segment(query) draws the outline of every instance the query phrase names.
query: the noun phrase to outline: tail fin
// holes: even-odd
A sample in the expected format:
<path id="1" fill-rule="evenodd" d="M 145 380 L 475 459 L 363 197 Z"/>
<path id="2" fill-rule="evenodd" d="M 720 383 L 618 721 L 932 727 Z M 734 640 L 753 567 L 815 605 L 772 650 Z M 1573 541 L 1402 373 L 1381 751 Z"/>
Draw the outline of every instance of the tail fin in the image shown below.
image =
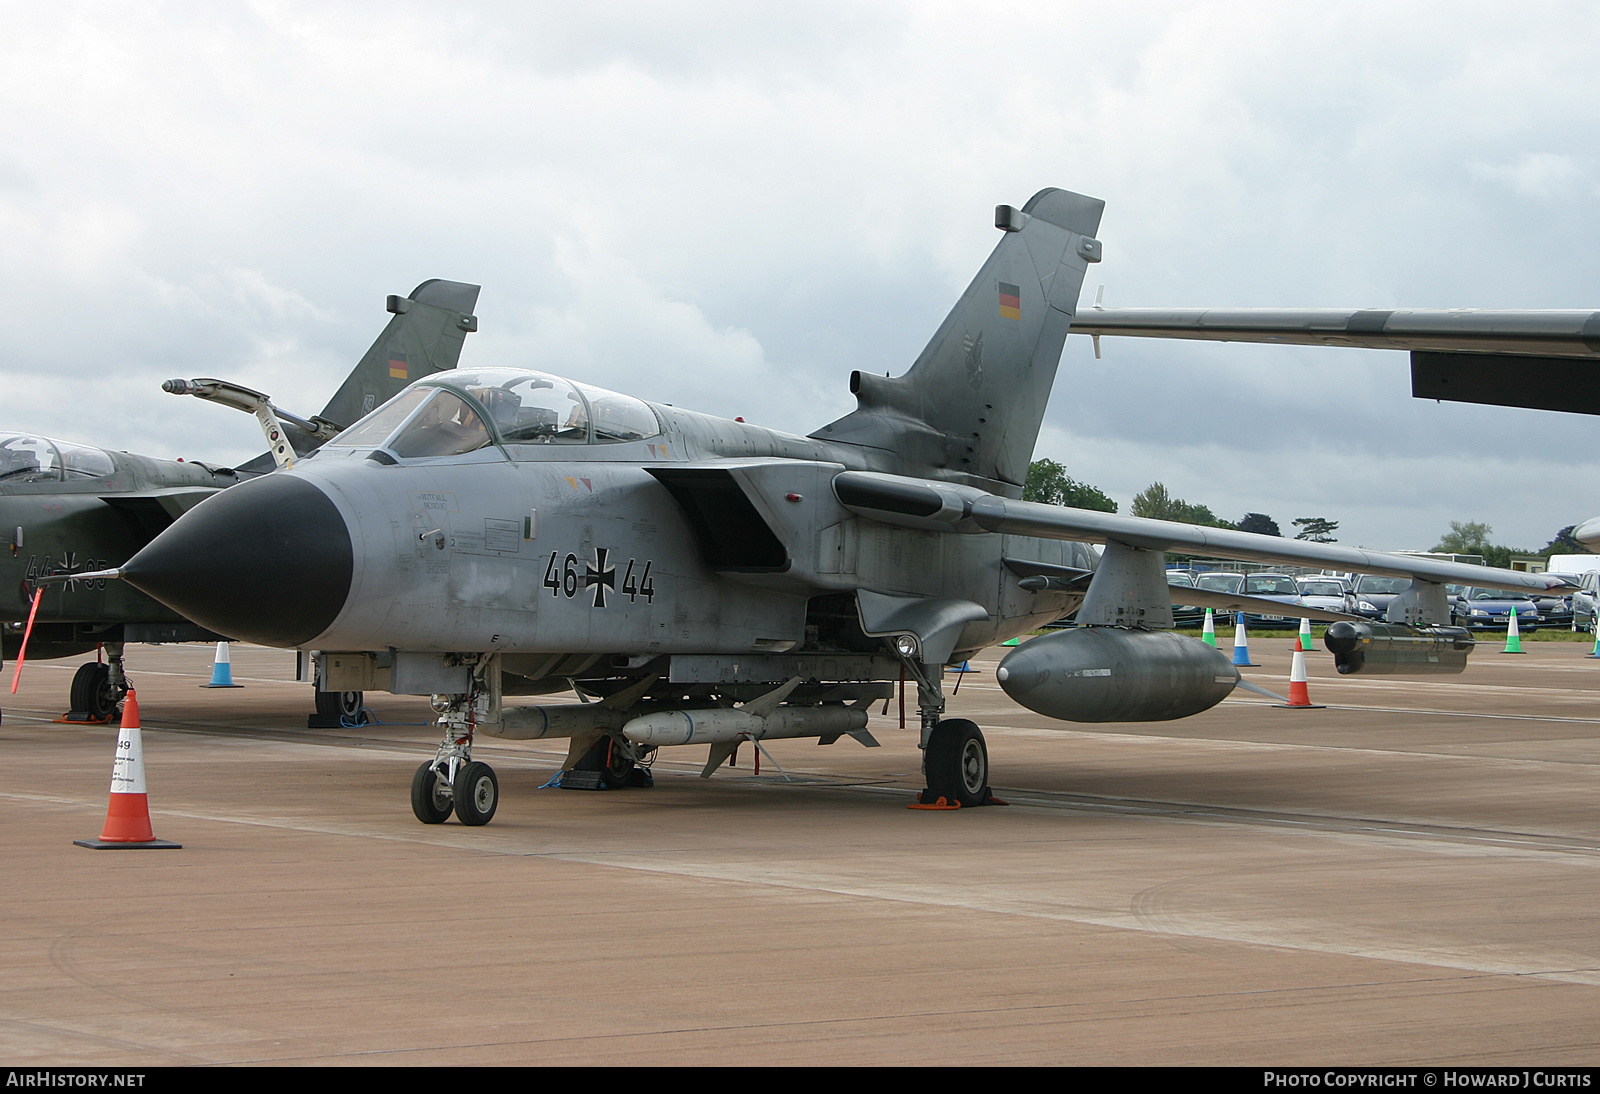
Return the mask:
<path id="1" fill-rule="evenodd" d="M 1025 478 L 1088 263 L 1100 261 L 1097 231 L 1105 202 L 1052 187 L 1039 192 L 1019 211 L 1006 205 L 996 208 L 996 227 L 1007 233 L 906 375 L 892 378 L 856 371 L 851 376 L 851 390 L 858 400 L 858 409 L 811 435 L 817 439 L 883 450 L 902 473 L 1020 487 Z"/>
<path id="2" fill-rule="evenodd" d="M 473 311 L 481 287 L 436 278 L 422 283 L 407 297 L 388 296 L 387 309 L 394 316 L 318 417 L 342 430 L 397 394 L 415 379 L 456 367 L 466 334 L 478 329 Z"/>

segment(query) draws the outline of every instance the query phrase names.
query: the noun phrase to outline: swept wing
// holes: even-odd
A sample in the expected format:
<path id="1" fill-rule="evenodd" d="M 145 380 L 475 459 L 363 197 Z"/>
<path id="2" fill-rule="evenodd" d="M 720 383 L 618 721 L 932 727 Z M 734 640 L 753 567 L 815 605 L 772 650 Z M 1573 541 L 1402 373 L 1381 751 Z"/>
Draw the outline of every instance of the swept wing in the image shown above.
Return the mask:
<path id="1" fill-rule="evenodd" d="M 1291 564 L 1506 589 L 1545 590 L 1568 586 L 1560 575 L 1524 573 L 1432 559 L 1145 518 L 1008 499 L 960 485 L 870 472 L 844 471 L 833 478 L 834 492 L 845 509 L 878 521 L 926 530 L 969 533 L 992 532 L 1105 544 L 1114 543 L 1149 551 L 1178 551 L 1210 557 Z M 1186 604 L 1194 599 L 1190 589 L 1177 594 Z"/>

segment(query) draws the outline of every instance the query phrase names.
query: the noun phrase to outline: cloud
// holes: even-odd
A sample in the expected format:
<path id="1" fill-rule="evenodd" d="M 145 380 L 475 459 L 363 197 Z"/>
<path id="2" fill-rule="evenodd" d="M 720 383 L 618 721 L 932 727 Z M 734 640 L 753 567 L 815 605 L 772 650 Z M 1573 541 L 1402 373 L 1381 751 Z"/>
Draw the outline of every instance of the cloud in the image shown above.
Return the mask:
<path id="1" fill-rule="evenodd" d="M 157 454 L 243 459 L 258 449 L 249 419 L 159 393 L 167 376 L 222 375 L 268 391 L 294 410 L 316 410 L 382 326 L 382 298 L 439 275 L 485 286 L 465 364 L 536 364 L 641 395 L 804 433 L 848 410 L 850 370 L 904 371 L 995 242 L 988 210 L 1057 184 L 1106 198 L 1105 263 L 1090 273 L 1112 304 L 1591 307 L 1600 275 L 1590 151 L 1600 80 L 1587 55 L 1600 15 L 1578 4 L 1511 21 L 1497 5 L 1156 5 L 1131 13 L 1088 4 L 817 4 L 772 11 L 731 3 L 385 5 L 264 0 L 247 6 L 55 4 L 12 22 L 0 61 L 0 424 Z M 1274 511 L 1282 476 L 1310 445 L 1327 463 L 1299 484 L 1308 509 L 1360 506 L 1373 545 L 1414 545 L 1421 526 L 1485 518 L 1509 539 L 1542 537 L 1562 503 L 1580 520 L 1595 494 L 1595 467 L 1575 456 L 1589 423 L 1548 413 L 1437 407 L 1408 399 L 1403 355 L 1108 341 L 1103 361 L 1070 347 L 1047 419 L 1051 437 L 1068 438 L 1123 498 L 1157 478 L 1216 509 Z M 1515 476 L 1566 469 L 1564 498 L 1481 516 L 1472 510 L 1479 483 L 1510 493 Z M 1176 452 L 1211 469 L 1182 490 L 1172 479 Z M 1430 482 L 1432 502 L 1411 493 L 1410 474 Z M 1364 476 L 1361 501 L 1338 491 Z"/>
<path id="2" fill-rule="evenodd" d="M 1572 156 L 1565 154 L 1539 153 L 1526 153 L 1512 163 L 1475 165 L 1475 172 L 1482 177 L 1503 184 L 1523 196 L 1546 200 L 1567 194 L 1582 182 L 1586 182 L 1585 175 Z M 1593 196 L 1594 188 L 1592 184 L 1583 187 L 1589 196 Z"/>

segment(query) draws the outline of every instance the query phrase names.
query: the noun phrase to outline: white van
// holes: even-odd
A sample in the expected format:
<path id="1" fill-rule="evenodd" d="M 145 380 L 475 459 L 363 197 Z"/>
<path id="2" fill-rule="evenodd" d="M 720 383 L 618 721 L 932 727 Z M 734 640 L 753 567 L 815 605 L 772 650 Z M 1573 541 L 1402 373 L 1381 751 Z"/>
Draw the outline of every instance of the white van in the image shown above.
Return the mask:
<path id="1" fill-rule="evenodd" d="M 1545 572 L 1554 573 L 1582 575 L 1591 571 L 1600 571 L 1600 554 L 1554 554 L 1549 557 Z"/>

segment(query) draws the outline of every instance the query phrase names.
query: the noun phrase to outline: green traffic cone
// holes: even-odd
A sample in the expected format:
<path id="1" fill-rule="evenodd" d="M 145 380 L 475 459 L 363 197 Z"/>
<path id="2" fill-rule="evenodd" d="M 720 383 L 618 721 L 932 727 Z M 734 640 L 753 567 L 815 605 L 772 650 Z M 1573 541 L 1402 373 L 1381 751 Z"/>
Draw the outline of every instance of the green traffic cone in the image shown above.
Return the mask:
<path id="1" fill-rule="evenodd" d="M 1302 618 L 1300 622 L 1299 639 L 1299 649 L 1304 652 L 1313 652 L 1311 619 Z"/>
<path id="2" fill-rule="evenodd" d="M 1201 639 L 1204 643 L 1216 649 L 1217 644 L 1214 620 L 1214 612 L 1213 608 L 1206 608 Z"/>
<path id="3" fill-rule="evenodd" d="M 1008 640 L 1002 643 L 1002 646 L 1007 646 L 1014 647 L 1019 645 L 1021 640 L 1019 636 Z"/>
<path id="4" fill-rule="evenodd" d="M 1520 634 L 1518 618 L 1518 613 L 1514 606 L 1509 614 L 1506 646 L 1501 652 L 1511 654 L 1524 654 L 1520 644 Z"/>

